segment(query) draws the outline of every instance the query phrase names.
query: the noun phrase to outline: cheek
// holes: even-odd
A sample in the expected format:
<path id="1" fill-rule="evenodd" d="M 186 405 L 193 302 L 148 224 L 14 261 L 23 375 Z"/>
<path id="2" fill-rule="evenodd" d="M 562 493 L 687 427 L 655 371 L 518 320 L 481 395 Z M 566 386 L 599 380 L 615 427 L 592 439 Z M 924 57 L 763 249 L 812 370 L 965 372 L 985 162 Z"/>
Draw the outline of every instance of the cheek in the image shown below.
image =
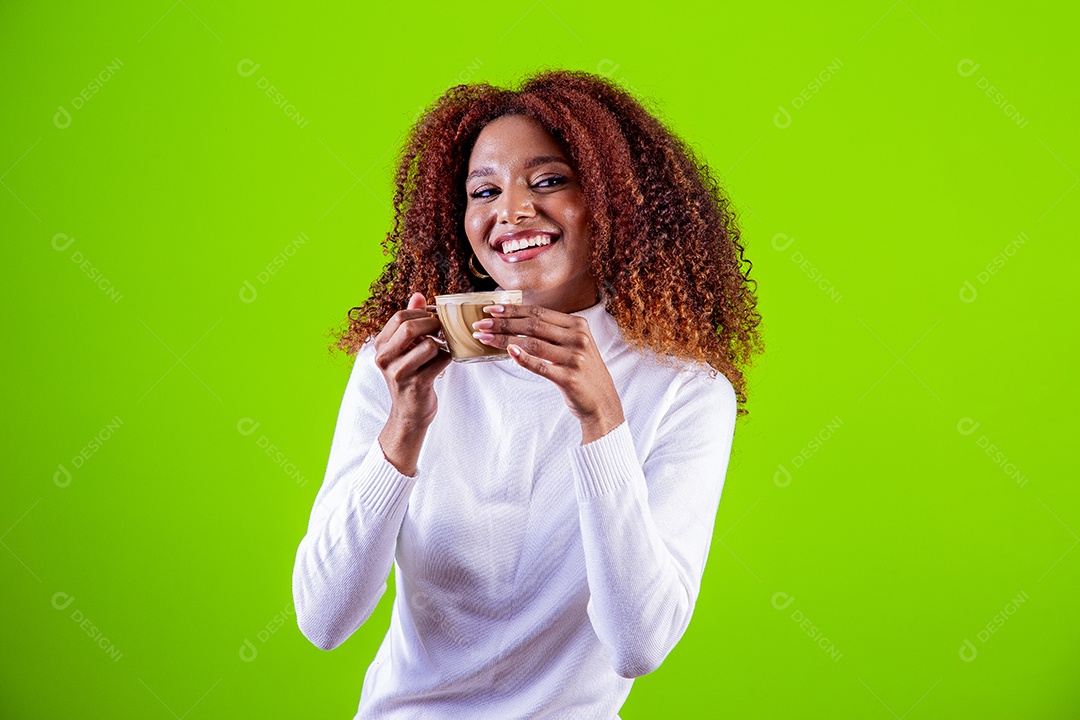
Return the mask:
<path id="1" fill-rule="evenodd" d="M 584 237 L 588 235 L 591 227 L 591 216 L 582 196 L 572 202 L 568 202 L 563 208 L 562 214 L 564 225 L 569 228 L 572 228 L 577 235 Z"/>
<path id="2" fill-rule="evenodd" d="M 477 213 L 466 210 L 464 221 L 464 227 L 469 241 L 474 244 L 477 240 L 482 238 L 483 232 L 483 218 Z"/>

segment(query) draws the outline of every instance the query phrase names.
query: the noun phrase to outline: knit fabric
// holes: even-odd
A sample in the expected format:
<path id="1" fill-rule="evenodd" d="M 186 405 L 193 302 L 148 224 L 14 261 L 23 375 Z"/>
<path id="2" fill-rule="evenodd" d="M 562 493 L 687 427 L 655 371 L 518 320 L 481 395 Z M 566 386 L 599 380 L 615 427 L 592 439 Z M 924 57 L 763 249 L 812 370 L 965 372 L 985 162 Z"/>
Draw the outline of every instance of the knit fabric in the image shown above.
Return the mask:
<path id="1" fill-rule="evenodd" d="M 657 668 L 685 632 L 697 598 L 731 450 L 737 401 L 729 380 L 700 363 L 671 367 L 626 345 L 602 298 L 598 304 L 572 314 L 584 316 L 620 396 L 626 422 L 584 446 L 580 426 L 555 383 L 507 360 L 473 364 L 452 363 L 435 382 L 439 411 L 426 433 L 414 476 L 405 476 L 387 461 L 377 440 L 390 412 L 390 396 L 370 341 L 359 351 L 341 403 L 325 476 L 296 556 L 292 588 L 299 628 L 310 641 L 325 651 L 339 646 L 369 617 L 385 590 L 393 566 L 396 594 L 388 631 L 365 675 L 356 720 L 562 718 L 612 720 L 628 696 L 634 678 Z"/>

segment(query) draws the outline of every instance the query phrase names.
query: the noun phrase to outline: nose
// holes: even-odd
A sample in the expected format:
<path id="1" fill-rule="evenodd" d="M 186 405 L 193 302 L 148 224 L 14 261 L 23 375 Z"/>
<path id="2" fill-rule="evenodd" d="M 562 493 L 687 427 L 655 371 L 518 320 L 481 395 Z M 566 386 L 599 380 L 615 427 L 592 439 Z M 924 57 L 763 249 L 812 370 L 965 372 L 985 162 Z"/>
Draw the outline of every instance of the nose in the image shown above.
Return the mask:
<path id="1" fill-rule="evenodd" d="M 536 216 L 536 212 L 533 206 L 531 189 L 519 187 L 515 184 L 501 193 L 498 202 L 498 219 L 500 223 L 516 223 L 522 219 Z"/>

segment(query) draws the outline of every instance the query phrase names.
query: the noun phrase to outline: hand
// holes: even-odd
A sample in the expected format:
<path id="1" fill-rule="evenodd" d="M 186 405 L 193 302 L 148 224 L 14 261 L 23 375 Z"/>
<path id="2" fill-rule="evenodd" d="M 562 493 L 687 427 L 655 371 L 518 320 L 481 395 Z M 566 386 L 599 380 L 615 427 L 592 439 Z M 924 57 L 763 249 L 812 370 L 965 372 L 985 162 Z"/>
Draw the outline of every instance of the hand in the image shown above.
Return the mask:
<path id="1" fill-rule="evenodd" d="M 426 299 L 422 293 L 417 292 L 410 297 L 407 309 L 396 311 L 375 338 L 375 363 L 384 376 L 391 398 L 393 419 L 412 429 L 426 429 L 434 419 L 437 411 L 437 397 L 433 387 L 434 378 L 450 364 L 451 358 L 448 353 L 440 351 L 439 345 L 431 335 L 439 331 L 441 326 L 437 317 L 426 309 Z"/>
<path id="2" fill-rule="evenodd" d="M 610 374 L 599 352 L 586 319 L 539 306 L 507 304 L 503 306 L 488 306 L 483 309 L 494 317 L 473 323 L 478 340 L 487 345 L 507 349 L 514 361 L 532 372 L 548 379 L 558 386 L 570 411 L 582 424 L 584 444 L 601 437 L 624 421 L 621 401 Z"/>

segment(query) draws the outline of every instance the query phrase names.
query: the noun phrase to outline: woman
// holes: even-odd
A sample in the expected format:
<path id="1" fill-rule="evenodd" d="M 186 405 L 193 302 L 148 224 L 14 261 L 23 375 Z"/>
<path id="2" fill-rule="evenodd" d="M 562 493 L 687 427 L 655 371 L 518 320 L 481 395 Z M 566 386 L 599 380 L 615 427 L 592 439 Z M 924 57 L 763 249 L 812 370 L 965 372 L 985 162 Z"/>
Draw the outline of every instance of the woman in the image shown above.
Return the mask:
<path id="1" fill-rule="evenodd" d="M 298 623 L 305 636 L 325 651 L 340 645 L 369 617 L 394 570 L 396 595 L 389 630 L 365 676 L 357 718 L 616 718 L 635 678 L 656 669 L 685 632 L 697 597 L 731 448 L 735 419 L 746 399 L 743 370 L 761 346 L 755 300 L 729 202 L 690 150 L 625 92 L 602 78 L 581 72 L 551 71 L 533 76 L 516 92 L 482 84 L 455 86 L 426 111 L 412 131 L 397 169 L 394 225 L 384 244 L 392 259 L 335 344 L 356 357 L 335 429 L 327 471 L 296 558 L 292 584 Z M 435 293 L 522 289 L 523 305 L 491 308 L 494 318 L 478 323 L 477 338 L 512 355 L 502 362 L 454 365 L 433 338 L 440 323 L 424 306 Z"/>

